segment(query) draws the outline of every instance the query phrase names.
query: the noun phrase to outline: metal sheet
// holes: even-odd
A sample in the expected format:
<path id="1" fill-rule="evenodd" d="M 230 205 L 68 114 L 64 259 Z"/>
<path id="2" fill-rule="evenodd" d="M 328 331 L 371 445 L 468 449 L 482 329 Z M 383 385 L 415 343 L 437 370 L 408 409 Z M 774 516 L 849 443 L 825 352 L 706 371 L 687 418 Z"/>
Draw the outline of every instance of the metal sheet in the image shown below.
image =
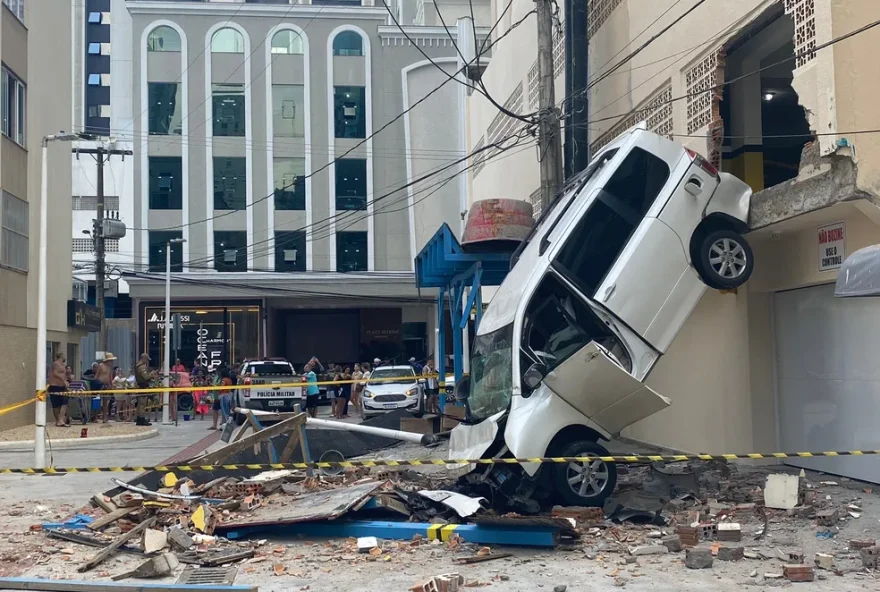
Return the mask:
<path id="1" fill-rule="evenodd" d="M 219 532 L 243 527 L 261 525 L 278 525 L 332 519 L 336 518 L 346 513 L 382 486 L 385 482 L 373 481 L 346 488 L 303 494 L 289 497 L 283 502 L 274 500 L 271 505 L 264 506 L 247 515 L 237 519 L 233 522 L 219 524 L 215 530 Z"/>
<path id="2" fill-rule="evenodd" d="M 419 495 L 435 502 L 440 503 L 454 510 L 460 517 L 465 518 L 470 516 L 484 509 L 488 506 L 487 500 L 482 497 L 477 497 L 473 498 L 459 493 L 443 490 L 423 490 L 418 492 Z"/>
<path id="3" fill-rule="evenodd" d="M 835 297 L 842 298 L 880 296 L 880 245 L 874 245 L 858 250 L 844 261 L 838 273 L 835 289 Z"/>

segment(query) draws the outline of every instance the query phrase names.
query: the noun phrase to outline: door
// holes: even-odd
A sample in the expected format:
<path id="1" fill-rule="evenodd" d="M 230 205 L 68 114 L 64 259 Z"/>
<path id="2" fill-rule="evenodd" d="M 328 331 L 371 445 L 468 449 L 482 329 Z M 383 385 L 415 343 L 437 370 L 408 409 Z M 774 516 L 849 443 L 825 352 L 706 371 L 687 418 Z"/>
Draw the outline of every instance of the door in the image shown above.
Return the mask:
<path id="1" fill-rule="evenodd" d="M 773 300 L 779 442 L 781 451 L 880 450 L 880 434 L 875 421 L 880 414 L 880 365 L 876 361 L 880 348 L 880 298 L 839 299 L 833 296 L 834 284 L 776 293 Z M 799 459 L 786 461 L 794 465 L 880 484 L 880 456 Z"/>
<path id="2" fill-rule="evenodd" d="M 677 235 L 666 225 L 656 218 L 646 217 L 650 210 L 659 211 L 661 206 L 654 207 L 658 200 L 666 201 L 676 182 L 670 176 L 684 153 L 667 142 L 652 146 L 658 140 L 649 135 L 645 140 L 637 139 L 627 155 L 597 194 L 589 208 L 566 239 L 564 245 L 554 260 L 554 266 L 587 294 L 603 305 L 637 333 L 647 339 L 647 330 L 675 287 L 688 265 L 687 257 Z"/>

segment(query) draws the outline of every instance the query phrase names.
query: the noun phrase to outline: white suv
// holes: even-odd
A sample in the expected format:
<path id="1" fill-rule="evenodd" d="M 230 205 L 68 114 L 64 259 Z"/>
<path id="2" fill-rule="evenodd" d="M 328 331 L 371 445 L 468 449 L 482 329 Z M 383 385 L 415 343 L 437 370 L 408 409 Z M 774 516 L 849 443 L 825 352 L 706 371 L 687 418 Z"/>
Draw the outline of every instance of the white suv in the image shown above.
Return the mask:
<path id="1" fill-rule="evenodd" d="M 482 318 L 474 340 L 469 388 L 461 396 L 467 399 L 469 422 L 453 429 L 449 452 L 454 459 L 505 453 L 520 458 L 608 455 L 599 442 L 672 403 L 643 384 L 649 373 L 685 323 L 707 287 L 726 290 L 744 284 L 753 270 L 752 251 L 744 238 L 752 190 L 730 174 L 720 173 L 699 155 L 640 126 L 626 132 L 601 151 L 582 174 L 571 181 L 514 255 L 512 268 Z M 617 478 L 613 463 L 595 462 L 494 468 L 495 474 L 517 472 L 536 487 L 558 492 L 567 505 L 596 505 L 612 492 Z"/>

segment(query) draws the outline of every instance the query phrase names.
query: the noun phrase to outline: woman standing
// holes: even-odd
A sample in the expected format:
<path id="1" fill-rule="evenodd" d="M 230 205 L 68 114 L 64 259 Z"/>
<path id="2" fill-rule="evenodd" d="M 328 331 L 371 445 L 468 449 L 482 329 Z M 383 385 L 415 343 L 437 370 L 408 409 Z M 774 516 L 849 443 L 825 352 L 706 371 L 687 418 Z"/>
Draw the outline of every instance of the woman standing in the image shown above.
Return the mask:
<path id="1" fill-rule="evenodd" d="M 360 364 L 355 364 L 351 378 L 352 382 L 351 388 L 352 387 L 351 401 L 356 413 L 360 407 L 361 393 L 363 389 L 362 381 L 363 375 Z"/>
<path id="2" fill-rule="evenodd" d="M 342 374 L 342 379 L 343 383 L 341 386 L 341 392 L 342 394 L 341 401 L 340 419 L 344 419 L 349 418 L 348 412 L 348 408 L 352 395 L 352 375 L 350 367 L 346 367 Z"/>

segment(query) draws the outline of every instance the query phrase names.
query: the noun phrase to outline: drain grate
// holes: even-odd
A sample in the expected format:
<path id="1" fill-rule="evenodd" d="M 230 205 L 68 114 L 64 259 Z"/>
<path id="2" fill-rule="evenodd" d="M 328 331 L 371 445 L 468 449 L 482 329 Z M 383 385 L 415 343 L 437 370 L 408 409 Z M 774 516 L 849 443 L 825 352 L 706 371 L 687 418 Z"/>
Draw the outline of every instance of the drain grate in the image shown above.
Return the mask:
<path id="1" fill-rule="evenodd" d="M 216 585 L 231 585 L 234 581 L 238 571 L 236 567 L 202 568 L 190 565 L 186 567 L 176 583 L 179 585 L 207 585 L 211 584 Z"/>

